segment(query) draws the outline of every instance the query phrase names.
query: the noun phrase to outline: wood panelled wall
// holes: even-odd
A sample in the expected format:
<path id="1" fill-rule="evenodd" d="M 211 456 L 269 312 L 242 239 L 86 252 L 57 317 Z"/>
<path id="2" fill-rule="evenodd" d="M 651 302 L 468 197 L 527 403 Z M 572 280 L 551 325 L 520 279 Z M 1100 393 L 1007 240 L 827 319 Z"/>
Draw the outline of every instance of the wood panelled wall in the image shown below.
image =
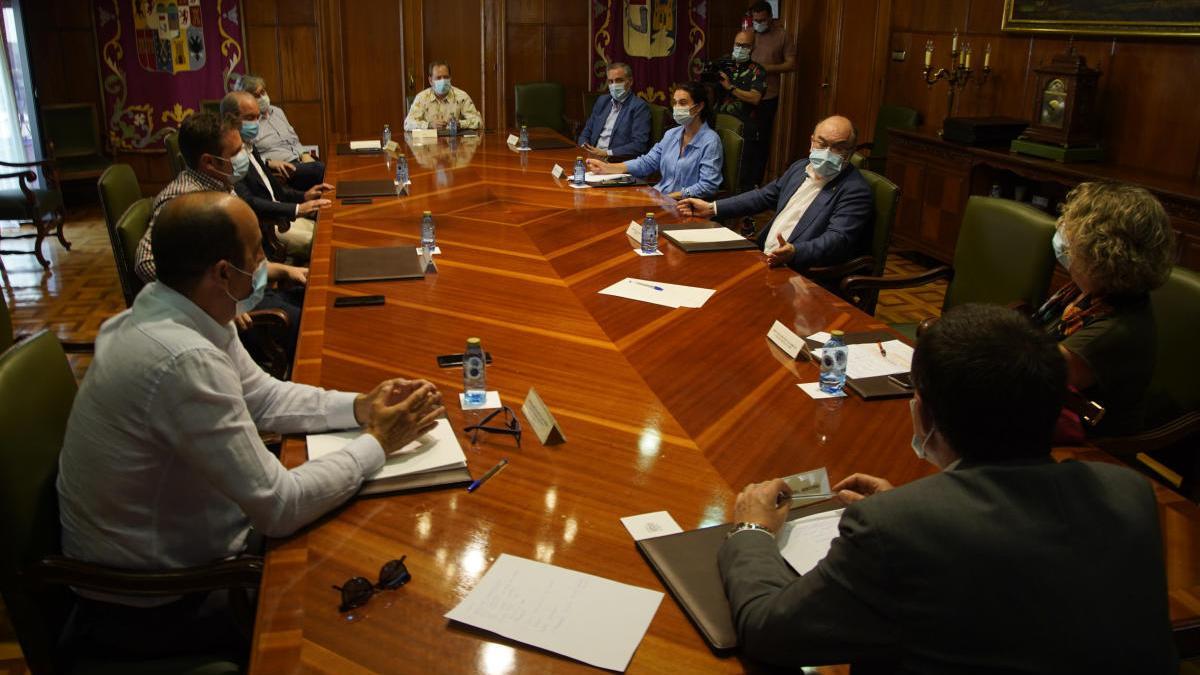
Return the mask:
<path id="1" fill-rule="evenodd" d="M 273 104 L 282 108 L 303 142 L 327 147 L 324 96 L 326 70 L 323 66 L 316 0 L 243 0 L 246 39 L 247 72 L 263 77 Z"/>
<path id="2" fill-rule="evenodd" d="M 1144 38 L 1079 38 L 1074 42 L 1078 51 L 1086 56 L 1089 65 L 1101 69 L 1099 107 L 1103 112 L 1102 139 L 1107 148 L 1109 160 L 1152 176 L 1200 184 L 1200 125 L 1195 124 L 1198 91 L 1191 79 L 1200 71 L 1200 47 L 1195 40 L 1160 40 Z M 926 40 L 935 42 L 934 68 L 948 65 L 952 30 L 975 48 L 973 66 L 981 64 L 984 46 L 991 42 L 993 75 L 982 86 L 970 81 L 955 102 L 955 116 L 1002 115 L 1028 119 L 1034 94 L 1034 68 L 1067 49 L 1067 37 L 1004 33 L 1000 29 L 1005 0 L 892 0 L 890 50 L 907 50 L 905 62 L 888 61 L 884 101 L 921 110 L 926 131 L 939 130 L 946 113 L 946 82 L 939 82 L 929 89 L 920 78 Z"/>
<path id="3" fill-rule="evenodd" d="M 562 83 L 566 89 L 565 113 L 568 118 L 584 122 L 591 111 L 583 111 L 582 95 L 588 88 L 592 58 L 588 13 L 591 0 L 495 0 L 504 4 L 503 80 L 504 84 L 506 120 L 510 125 L 515 118 L 512 92 L 515 84 L 524 82 L 555 81 Z"/>

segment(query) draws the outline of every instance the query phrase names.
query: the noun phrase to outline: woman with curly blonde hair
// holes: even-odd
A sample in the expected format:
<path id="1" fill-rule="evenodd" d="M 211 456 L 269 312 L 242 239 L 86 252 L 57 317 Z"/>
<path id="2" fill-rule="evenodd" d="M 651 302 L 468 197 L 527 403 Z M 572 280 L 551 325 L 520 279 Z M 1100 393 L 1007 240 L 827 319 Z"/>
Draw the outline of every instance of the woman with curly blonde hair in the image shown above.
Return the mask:
<path id="1" fill-rule="evenodd" d="M 1048 299 L 1035 317 L 1060 340 L 1060 349 L 1068 364 L 1069 384 L 1084 396 L 1105 406 L 1106 414 L 1094 431 L 1099 435 L 1131 433 L 1141 429 L 1147 387 L 1154 369 L 1155 325 L 1148 294 L 1167 280 L 1175 254 L 1174 234 L 1162 204 L 1144 188 L 1113 182 L 1082 183 L 1068 194 L 1054 239 L 1055 253 L 1073 280 Z"/>

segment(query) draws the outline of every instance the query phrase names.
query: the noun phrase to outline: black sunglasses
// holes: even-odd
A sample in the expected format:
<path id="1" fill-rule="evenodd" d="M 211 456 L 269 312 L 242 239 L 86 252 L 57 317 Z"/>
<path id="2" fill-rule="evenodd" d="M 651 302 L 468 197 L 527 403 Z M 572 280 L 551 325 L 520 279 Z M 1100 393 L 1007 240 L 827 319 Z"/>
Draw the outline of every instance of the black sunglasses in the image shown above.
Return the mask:
<path id="1" fill-rule="evenodd" d="M 479 430 L 480 431 L 510 435 L 515 437 L 518 448 L 521 448 L 521 438 L 522 430 L 520 424 L 511 408 L 505 406 L 494 411 L 485 417 L 477 424 L 468 426 L 463 429 L 464 433 L 471 432 L 471 444 L 477 444 Z M 489 422 L 502 412 L 506 415 L 502 426 L 488 426 Z"/>
<path id="2" fill-rule="evenodd" d="M 347 612 L 363 605 L 376 593 L 382 590 L 392 590 L 404 585 L 412 578 L 404 563 L 406 555 L 397 560 L 392 560 L 384 564 L 380 571 L 378 584 L 372 584 L 370 580 L 361 576 L 354 577 L 344 582 L 342 586 L 332 586 L 333 589 L 340 591 L 342 601 L 338 611 Z"/>

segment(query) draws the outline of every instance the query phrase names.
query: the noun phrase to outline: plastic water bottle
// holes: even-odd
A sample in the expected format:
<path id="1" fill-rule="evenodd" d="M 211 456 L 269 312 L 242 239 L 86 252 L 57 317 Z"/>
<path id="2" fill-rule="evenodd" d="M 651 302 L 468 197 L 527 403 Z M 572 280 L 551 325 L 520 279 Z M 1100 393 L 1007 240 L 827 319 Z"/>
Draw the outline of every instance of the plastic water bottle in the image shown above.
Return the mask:
<path id="1" fill-rule="evenodd" d="M 574 167 L 572 182 L 578 185 L 585 184 L 586 165 L 582 156 L 577 156 Z"/>
<path id="2" fill-rule="evenodd" d="M 486 394 L 485 360 L 480 338 L 470 337 L 467 341 L 463 364 L 463 373 L 464 395 L 466 404 L 470 406 L 479 405 L 485 402 Z"/>
<path id="3" fill-rule="evenodd" d="M 451 117 L 448 123 L 448 132 L 451 137 L 455 137 L 458 133 L 458 129 L 459 125 L 457 117 Z"/>
<path id="4" fill-rule="evenodd" d="M 423 211 L 421 226 L 421 245 L 431 250 L 436 246 L 435 229 L 435 223 L 431 211 Z"/>
<path id="5" fill-rule="evenodd" d="M 396 161 L 396 172 L 394 181 L 397 194 L 401 193 L 405 186 L 409 181 L 409 169 L 405 155 L 399 154 Z"/>
<path id="6" fill-rule="evenodd" d="M 529 138 L 527 126 L 523 125 L 520 127 L 519 140 L 518 147 L 524 149 L 529 147 Z"/>
<path id="7" fill-rule="evenodd" d="M 392 132 L 389 125 L 385 123 L 383 130 L 381 138 L 381 146 L 385 148 L 391 142 L 392 138 Z"/>
<path id="8" fill-rule="evenodd" d="M 652 254 L 656 252 L 658 248 L 659 227 L 654 218 L 652 213 L 646 213 L 642 226 L 641 249 L 642 253 L 647 254 Z"/>
<path id="9" fill-rule="evenodd" d="M 843 330 L 831 331 L 831 338 L 825 343 L 821 353 L 819 385 L 820 390 L 829 394 L 836 394 L 842 391 L 845 384 L 848 359 L 848 349 L 845 343 Z"/>

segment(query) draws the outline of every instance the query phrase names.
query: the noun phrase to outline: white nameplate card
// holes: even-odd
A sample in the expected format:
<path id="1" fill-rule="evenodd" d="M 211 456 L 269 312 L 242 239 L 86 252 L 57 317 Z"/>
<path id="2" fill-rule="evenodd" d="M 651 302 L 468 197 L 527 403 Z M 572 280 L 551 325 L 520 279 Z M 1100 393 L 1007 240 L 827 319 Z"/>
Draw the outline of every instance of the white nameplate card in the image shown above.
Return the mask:
<path id="1" fill-rule="evenodd" d="M 642 233 L 642 226 L 636 221 L 631 221 L 626 231 L 627 236 L 628 236 L 640 244 Z"/>
<path id="2" fill-rule="evenodd" d="M 768 338 L 791 358 L 794 360 L 798 357 L 804 346 L 802 339 L 794 332 L 777 320 L 773 325 L 768 333 Z"/>
<path id="3" fill-rule="evenodd" d="M 351 150 L 363 150 L 380 149 L 381 145 L 379 140 L 372 140 L 368 141 L 352 141 L 349 143 Z"/>
<path id="4" fill-rule="evenodd" d="M 522 406 L 522 411 L 526 419 L 533 427 L 536 434 L 543 445 L 552 445 L 565 442 L 566 440 L 554 417 L 535 389 L 531 387 Z"/>
<path id="5" fill-rule="evenodd" d="M 436 139 L 438 135 L 437 129 L 417 129 L 412 131 L 412 135 L 414 139 Z"/>
<path id="6" fill-rule="evenodd" d="M 519 138 L 515 135 L 511 134 L 506 139 L 507 144 L 513 146 L 517 146 L 519 142 Z"/>
<path id="7" fill-rule="evenodd" d="M 555 163 L 551 171 L 553 177 L 557 179 L 561 178 L 564 174 L 565 170 L 559 165 Z"/>
<path id="8" fill-rule="evenodd" d="M 394 153 L 398 150 L 399 146 L 397 142 L 391 139 L 384 147 L 385 151 Z"/>

